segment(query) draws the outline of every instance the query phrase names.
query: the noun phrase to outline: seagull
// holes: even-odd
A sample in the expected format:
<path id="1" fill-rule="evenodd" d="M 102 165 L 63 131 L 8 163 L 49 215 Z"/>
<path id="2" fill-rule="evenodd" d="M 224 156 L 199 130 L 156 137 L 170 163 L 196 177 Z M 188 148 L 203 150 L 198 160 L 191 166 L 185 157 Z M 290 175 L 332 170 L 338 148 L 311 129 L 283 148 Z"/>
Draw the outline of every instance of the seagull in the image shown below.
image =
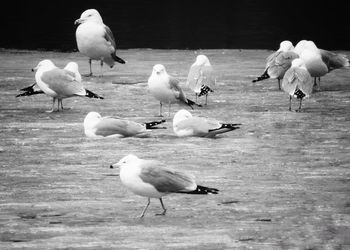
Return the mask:
<path id="1" fill-rule="evenodd" d="M 279 90 L 281 89 L 280 80 L 284 78 L 283 77 L 286 71 L 290 68 L 291 64 L 291 63 L 294 59 L 300 57 L 294 52 L 293 51 L 294 47 L 292 43 L 290 41 L 286 40 L 280 43 L 280 48 L 275 52 L 270 55 L 266 60 L 267 61 L 265 69 L 263 74 L 252 81 L 253 82 L 261 81 L 269 78 L 278 80 L 278 86 Z"/>
<path id="2" fill-rule="evenodd" d="M 40 61 L 36 67 L 31 70 L 36 71 L 35 78 L 38 85 L 41 90 L 46 94 L 53 97 L 53 101 L 52 110 L 48 111 L 49 112 L 55 111 L 54 108 L 55 100 L 58 100 L 58 112 L 61 104 L 62 109 L 62 99 L 71 97 L 76 96 L 85 96 L 91 98 L 105 99 L 104 98 L 84 88 L 82 82 L 78 81 L 79 77 L 75 78 L 77 74 L 65 69 L 61 69 L 55 66 L 51 60 L 46 59 L 41 61 Z"/>
<path id="3" fill-rule="evenodd" d="M 166 70 L 164 66 L 160 64 L 154 65 L 152 73 L 148 80 L 148 87 L 150 92 L 156 99 L 160 101 L 160 112 L 159 116 L 162 116 L 162 104 L 169 104 L 169 117 L 170 115 L 170 108 L 172 103 L 184 104 L 189 106 L 193 109 L 192 105 L 202 106 L 186 98 L 185 94 L 181 88 L 177 79 L 167 74 Z"/>
<path id="4" fill-rule="evenodd" d="M 180 137 L 190 136 L 205 137 L 215 137 L 216 135 L 238 129 L 240 124 L 234 124 L 222 123 L 215 120 L 210 120 L 205 118 L 199 117 L 193 117 L 190 112 L 184 109 L 180 109 L 174 116 L 173 121 L 173 129 L 176 135 Z"/>
<path id="5" fill-rule="evenodd" d="M 209 92 L 214 92 L 212 88 L 215 83 L 215 79 L 213 75 L 213 69 L 206 55 L 198 55 L 195 62 L 191 65 L 187 79 L 187 86 L 195 92 L 196 98 L 196 103 L 197 101 L 197 97 L 199 97 L 203 95 L 207 96 L 206 97 L 205 105 L 207 105 L 207 99 Z"/>
<path id="6" fill-rule="evenodd" d="M 305 62 L 300 58 L 296 58 L 298 59 L 293 60 L 291 68 L 287 71 L 283 79 L 282 84 L 282 88 L 285 92 L 289 94 L 290 99 L 289 106 L 289 111 L 291 111 L 291 103 L 292 97 L 296 98 L 300 100 L 299 109 L 295 111 L 300 112 L 301 110 L 302 100 L 310 96 L 312 92 L 313 86 L 312 78 L 309 72 L 306 67 Z"/>
<path id="7" fill-rule="evenodd" d="M 121 159 L 119 162 L 110 166 L 111 168 L 118 167 L 120 168 L 120 178 L 123 185 L 135 194 L 146 197 L 148 198 L 148 202 L 141 214 L 140 219 L 144 216 L 147 209 L 150 204 L 150 199 L 155 198 L 159 199 L 163 210 L 163 212 L 156 215 L 165 215 L 167 210 L 166 209 L 163 202 L 162 197 L 169 194 L 174 193 L 199 194 L 218 194 L 219 190 L 215 188 L 211 188 L 203 186 L 197 185 L 193 176 L 189 174 L 167 168 L 160 162 L 155 160 L 147 160 L 138 158 L 136 155 L 130 154 Z"/>
<path id="8" fill-rule="evenodd" d="M 92 60 L 100 60 L 101 70 L 101 76 L 103 73 L 103 63 L 105 63 L 112 68 L 114 65 L 115 61 L 122 64 L 125 64 L 125 61 L 116 55 L 116 43 L 112 32 L 109 27 L 104 24 L 102 18 L 99 13 L 96 9 L 88 9 L 82 13 L 80 18 L 75 21 L 75 24 L 78 25 L 76 32 L 76 39 L 78 48 L 81 53 L 89 57 L 90 74 L 87 76 L 92 76 L 92 72 L 91 65 Z"/>
<path id="9" fill-rule="evenodd" d="M 140 136 L 144 136 L 148 129 L 157 129 L 160 127 L 154 127 L 157 125 L 165 122 L 165 120 L 151 122 L 147 122 L 142 124 L 124 119 L 117 118 L 108 116 L 103 118 L 99 113 L 95 112 L 89 112 L 86 116 L 84 120 L 84 131 L 86 136 L 91 138 L 112 136 L 121 137 Z"/>
<path id="10" fill-rule="evenodd" d="M 16 96 L 16 97 L 25 96 L 29 96 L 39 94 L 45 94 L 38 86 L 36 82 L 30 86 L 20 89 L 20 91 L 24 91 L 25 92 L 17 95 Z M 81 76 L 78 69 L 78 64 L 74 62 L 69 62 L 65 67 L 64 69 L 69 71 L 73 73 L 75 78 L 78 82 L 81 82 Z M 61 100 L 61 106 L 63 110 L 62 102 Z"/>
<path id="11" fill-rule="evenodd" d="M 300 57 L 303 54 L 303 58 L 306 64 L 306 66 L 314 80 L 315 85 L 317 85 L 316 78 L 319 78 L 319 89 L 320 87 L 320 77 L 334 70 L 346 67 L 350 67 L 350 62 L 346 55 L 336 53 L 326 50 L 318 48 L 313 41 L 305 40 L 301 40 L 296 46 L 294 50 Z M 302 53 L 307 50 L 308 52 Z"/>

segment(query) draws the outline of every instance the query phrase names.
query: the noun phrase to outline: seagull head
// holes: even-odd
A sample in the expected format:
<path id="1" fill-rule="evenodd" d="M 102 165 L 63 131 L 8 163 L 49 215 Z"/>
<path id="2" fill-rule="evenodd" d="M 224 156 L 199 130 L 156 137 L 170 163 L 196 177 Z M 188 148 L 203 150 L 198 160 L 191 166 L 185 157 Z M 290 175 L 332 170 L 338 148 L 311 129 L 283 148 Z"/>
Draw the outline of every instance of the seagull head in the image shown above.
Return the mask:
<path id="1" fill-rule="evenodd" d="M 56 67 L 52 61 L 48 59 L 47 59 L 40 61 L 36 67 L 32 68 L 33 73 L 36 70 L 47 71 L 52 69 Z"/>
<path id="2" fill-rule="evenodd" d="M 154 65 L 153 69 L 152 74 L 160 75 L 166 73 L 165 67 L 161 64 L 158 64 Z"/>
<path id="3" fill-rule="evenodd" d="M 81 14 L 81 15 L 79 19 L 75 20 L 74 24 L 77 25 L 78 25 L 87 21 L 92 21 L 98 23 L 103 23 L 102 17 L 96 9 L 89 9 L 85 11 Z"/>
<path id="4" fill-rule="evenodd" d="M 110 165 L 110 168 L 120 167 L 119 168 L 129 164 L 133 164 L 131 163 L 136 162 L 140 159 L 135 155 L 133 154 L 130 154 L 126 156 L 119 160 L 117 163 Z"/>
<path id="5" fill-rule="evenodd" d="M 297 58 L 293 60 L 292 63 L 291 68 L 302 68 L 306 70 L 306 66 L 304 60 L 300 58 Z"/>
<path id="6" fill-rule="evenodd" d="M 79 73 L 79 68 L 77 63 L 75 62 L 69 62 L 65 67 L 64 69 L 70 71 L 74 73 Z"/>
<path id="7" fill-rule="evenodd" d="M 294 48 L 293 44 L 291 44 L 293 43 L 287 40 L 283 41 L 280 44 L 280 46 L 279 51 L 288 52 L 288 51 L 292 51 Z"/>
<path id="8" fill-rule="evenodd" d="M 306 45 L 308 41 L 306 40 L 300 40 L 296 45 L 293 51 L 300 56 L 301 52 L 306 48 Z"/>
<path id="9" fill-rule="evenodd" d="M 176 126 L 179 122 L 187 119 L 192 117 L 191 113 L 188 111 L 184 109 L 182 109 L 178 111 L 174 116 L 173 121 L 173 125 L 175 125 Z"/>
<path id="10" fill-rule="evenodd" d="M 94 137 L 95 131 L 96 130 L 95 128 L 96 124 L 100 121 L 101 117 L 101 116 L 99 113 L 95 112 L 89 112 L 86 116 L 83 123 L 84 127 L 84 132 L 86 136 L 90 137 Z"/>
<path id="11" fill-rule="evenodd" d="M 200 54 L 202 55 L 198 55 L 196 59 L 195 65 L 203 65 L 210 66 L 210 63 L 208 58 L 207 57 L 207 56 Z"/>

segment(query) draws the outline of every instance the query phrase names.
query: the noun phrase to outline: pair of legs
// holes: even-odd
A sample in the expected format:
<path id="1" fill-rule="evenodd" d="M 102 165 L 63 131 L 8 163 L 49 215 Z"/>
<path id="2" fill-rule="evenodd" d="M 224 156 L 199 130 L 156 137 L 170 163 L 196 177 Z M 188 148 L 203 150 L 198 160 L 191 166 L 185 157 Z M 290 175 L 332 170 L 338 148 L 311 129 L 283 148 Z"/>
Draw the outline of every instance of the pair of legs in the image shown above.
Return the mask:
<path id="1" fill-rule="evenodd" d="M 143 210 L 143 211 L 140 216 L 140 218 L 144 217 L 145 213 L 148 208 L 150 204 L 150 198 L 148 198 L 148 201 L 144 209 Z M 155 215 L 165 215 L 166 213 L 166 209 L 163 203 L 162 198 L 159 198 L 161 205 L 163 209 L 163 212 L 158 214 Z"/>
<path id="2" fill-rule="evenodd" d="M 70 108 L 64 108 L 63 105 L 62 99 L 54 97 L 53 98 L 52 109 L 48 111 L 45 112 L 51 113 L 57 111 L 59 111 L 60 109 L 61 106 L 61 110 L 68 110 Z M 57 100 L 57 110 L 54 109 L 56 98 Z"/>
<path id="3" fill-rule="evenodd" d="M 90 73 L 83 76 L 89 77 L 92 77 L 93 76 L 92 69 L 92 59 L 89 59 L 89 63 Z M 103 74 L 103 60 L 100 60 L 101 71 L 101 75 L 100 75 L 102 78 Z"/>
<path id="4" fill-rule="evenodd" d="M 302 98 L 299 98 L 300 101 L 299 106 L 299 108 L 295 111 L 297 112 L 301 112 L 302 100 Z M 292 96 L 290 94 L 289 98 L 290 96 L 289 105 L 289 111 L 291 111 Z"/>

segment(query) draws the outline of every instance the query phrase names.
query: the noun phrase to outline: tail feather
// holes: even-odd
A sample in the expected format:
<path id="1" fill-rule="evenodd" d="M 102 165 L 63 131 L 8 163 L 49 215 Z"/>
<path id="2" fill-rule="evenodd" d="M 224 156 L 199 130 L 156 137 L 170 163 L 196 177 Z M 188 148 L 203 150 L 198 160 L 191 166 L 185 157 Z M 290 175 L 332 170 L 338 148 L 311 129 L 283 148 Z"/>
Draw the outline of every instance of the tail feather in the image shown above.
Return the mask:
<path id="1" fill-rule="evenodd" d="M 254 83 L 255 82 L 264 80 L 270 78 L 270 75 L 269 77 L 267 70 L 268 72 L 267 68 L 266 70 L 263 74 L 252 81 Z"/>
<path id="2" fill-rule="evenodd" d="M 222 126 L 218 128 L 209 130 L 209 132 L 217 131 L 220 130 L 224 129 L 233 130 L 241 128 L 239 126 L 242 124 L 222 124 Z"/>
<path id="3" fill-rule="evenodd" d="M 201 87 L 200 94 L 199 92 L 198 97 L 203 96 L 201 95 L 206 95 L 210 92 L 214 92 L 209 86 L 203 85 Z"/>
<path id="4" fill-rule="evenodd" d="M 215 188 L 211 188 L 203 186 L 197 185 L 197 186 L 196 190 L 188 192 L 189 191 L 185 192 L 179 192 L 179 193 L 196 194 L 207 194 L 211 193 L 214 194 L 218 194 L 219 190 Z"/>
<path id="5" fill-rule="evenodd" d="M 125 61 L 121 58 L 117 56 L 113 53 L 111 55 L 114 60 L 119 63 L 124 64 L 125 64 Z"/>
<path id="6" fill-rule="evenodd" d="M 35 91 L 34 90 L 34 86 L 37 84 L 35 82 L 33 85 L 20 89 L 20 91 L 31 92 Z"/>
<path id="7" fill-rule="evenodd" d="M 98 95 L 86 89 L 85 88 L 86 93 L 85 96 L 91 98 L 105 99 L 104 98 L 104 97 Z"/>
<path id="8" fill-rule="evenodd" d="M 298 99 L 303 99 L 306 95 L 298 88 L 297 88 L 294 93 L 293 96 L 294 96 Z"/>
<path id="9" fill-rule="evenodd" d="M 39 94 L 43 94 L 44 92 L 40 90 L 36 91 L 32 90 L 33 91 L 29 91 L 16 95 L 16 97 L 27 96 L 29 96 Z"/>
<path id="10" fill-rule="evenodd" d="M 146 122 L 145 125 L 146 129 L 158 129 L 161 127 L 155 127 L 155 126 L 160 124 L 166 122 L 166 120 L 159 120 L 161 121 Z M 162 128 L 164 128 L 163 126 Z"/>
<path id="11" fill-rule="evenodd" d="M 201 104 L 197 104 L 197 103 L 189 99 L 187 99 L 187 103 L 189 107 L 190 105 L 191 109 L 193 109 L 193 105 L 195 105 L 199 107 L 203 107 L 202 106 Z"/>

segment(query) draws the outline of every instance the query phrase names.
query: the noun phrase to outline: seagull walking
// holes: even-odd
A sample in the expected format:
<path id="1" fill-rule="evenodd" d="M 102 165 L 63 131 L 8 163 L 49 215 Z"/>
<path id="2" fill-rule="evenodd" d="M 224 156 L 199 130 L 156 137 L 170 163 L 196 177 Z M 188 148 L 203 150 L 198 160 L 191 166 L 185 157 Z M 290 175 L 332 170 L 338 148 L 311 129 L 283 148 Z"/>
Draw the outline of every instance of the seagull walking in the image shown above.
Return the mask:
<path id="1" fill-rule="evenodd" d="M 148 198 L 147 204 L 141 213 L 140 218 L 144 216 L 152 198 L 156 198 L 160 201 L 163 211 L 156 215 L 165 215 L 167 210 L 164 205 L 162 198 L 164 196 L 173 193 L 198 194 L 206 195 L 207 194 L 216 194 L 220 191 L 218 189 L 197 185 L 193 176 L 189 174 L 167 168 L 160 162 L 155 160 L 147 160 L 138 158 L 136 155 L 130 154 L 121 159 L 118 163 L 111 165 L 111 168 L 118 167 L 120 168 L 120 178 L 123 185 L 132 192 L 137 195 L 143 196 Z"/>

